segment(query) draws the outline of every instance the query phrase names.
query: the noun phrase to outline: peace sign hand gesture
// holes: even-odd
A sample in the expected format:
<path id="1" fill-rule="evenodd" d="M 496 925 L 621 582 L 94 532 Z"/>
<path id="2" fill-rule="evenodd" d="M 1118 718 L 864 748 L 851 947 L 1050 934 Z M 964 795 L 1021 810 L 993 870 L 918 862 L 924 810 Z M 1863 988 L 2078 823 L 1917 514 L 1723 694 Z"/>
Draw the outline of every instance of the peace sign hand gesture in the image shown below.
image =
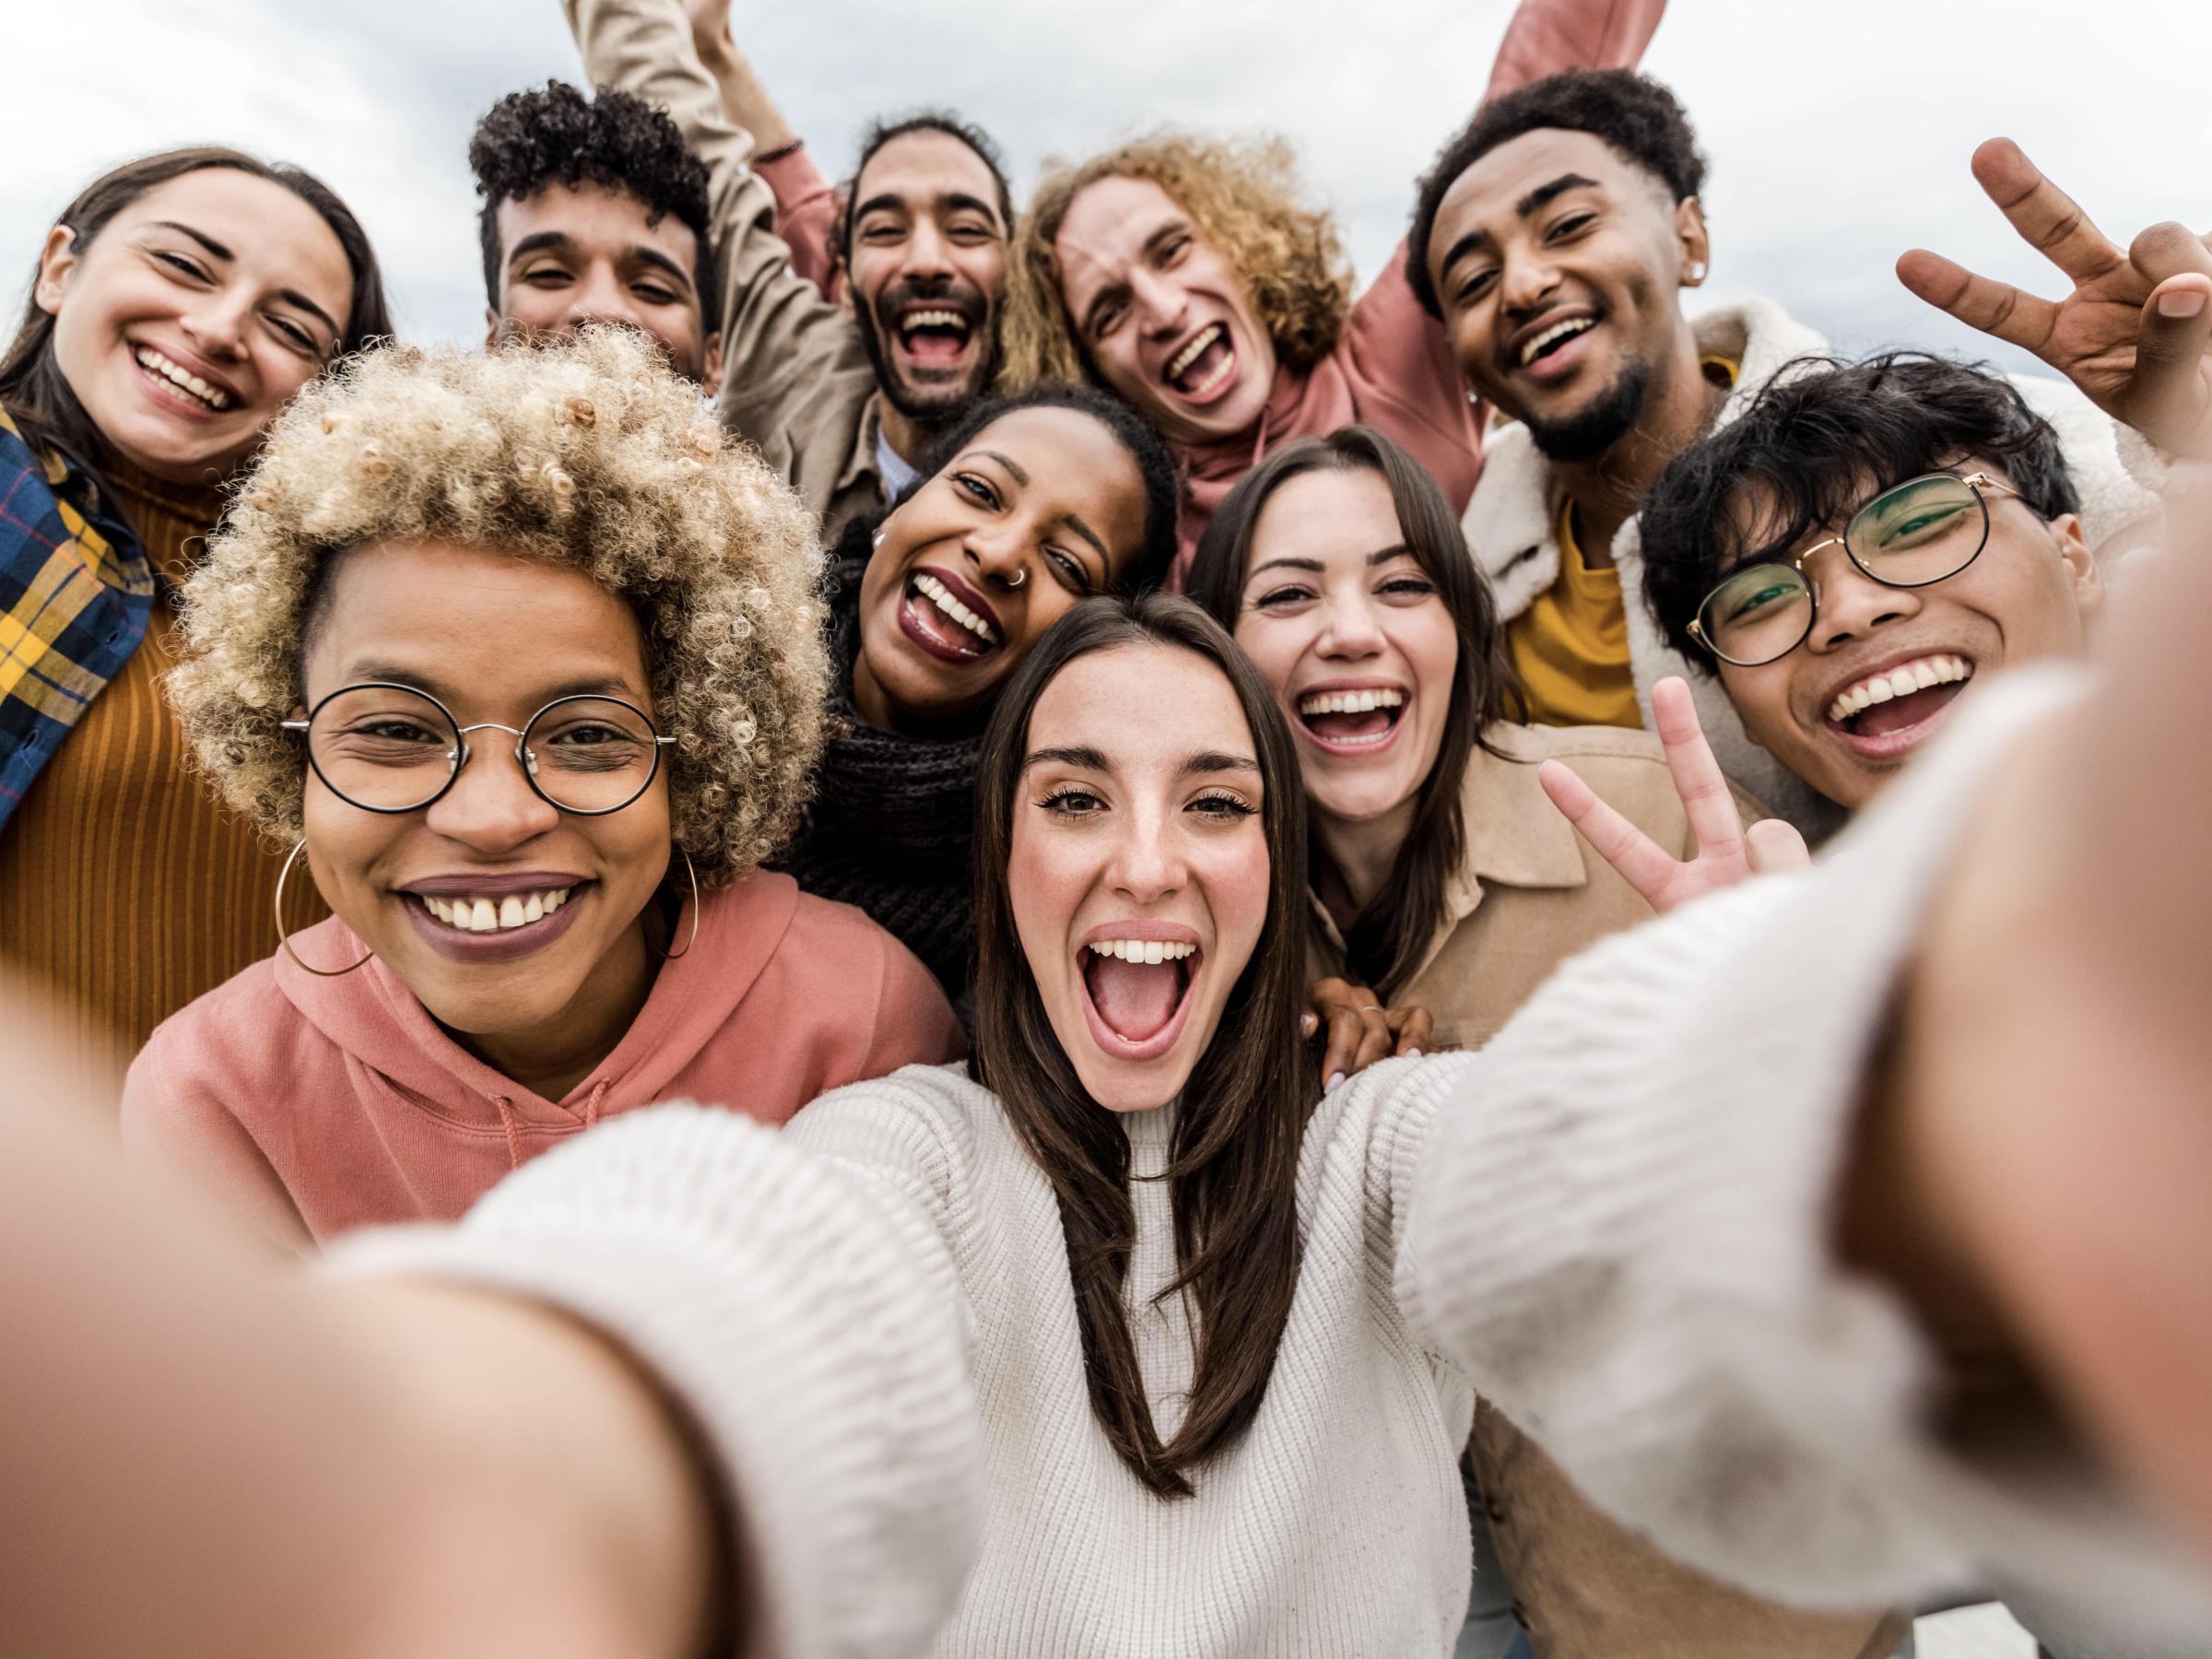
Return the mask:
<path id="1" fill-rule="evenodd" d="M 1668 767 L 1699 849 L 1697 858 L 1685 862 L 1659 845 L 1594 793 L 1586 782 L 1561 761 L 1549 760 L 1539 769 L 1539 780 L 1547 795 L 1589 844 L 1662 915 L 1708 892 L 1735 885 L 1750 876 L 1802 867 L 1811 863 L 1809 852 L 1799 831 L 1782 819 L 1762 819 L 1746 830 L 1730 789 L 1702 734 L 1689 688 L 1681 678 L 1669 677 L 1653 688 L 1653 713 Z"/>
<path id="2" fill-rule="evenodd" d="M 1897 274 L 1911 292 L 1971 326 L 2023 348 L 2071 380 L 2098 407 L 2178 454 L 2212 458 L 2212 364 L 2205 356 L 2212 336 L 2212 251 L 2206 239 L 2171 221 L 2145 229 L 2125 251 L 2108 240 L 2078 207 L 2007 138 L 1983 143 L 1971 159 L 1975 178 L 2025 241 L 2047 256 L 2076 285 L 2068 296 L 2054 302 L 1970 271 L 1938 253 L 1912 249 L 1898 260 Z"/>

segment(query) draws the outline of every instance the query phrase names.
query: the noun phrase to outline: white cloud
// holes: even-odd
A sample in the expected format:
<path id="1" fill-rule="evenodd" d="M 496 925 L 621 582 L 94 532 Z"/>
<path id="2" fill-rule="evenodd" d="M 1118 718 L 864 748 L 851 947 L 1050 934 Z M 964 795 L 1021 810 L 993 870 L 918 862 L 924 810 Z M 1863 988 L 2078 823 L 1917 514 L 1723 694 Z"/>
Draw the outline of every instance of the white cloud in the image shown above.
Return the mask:
<path id="1" fill-rule="evenodd" d="M 1906 296 L 1889 269 L 1904 247 L 1931 245 L 1982 269 L 2053 292 L 2056 276 L 2017 241 L 1967 174 L 1966 158 L 1982 136 L 2009 132 L 2122 240 L 2159 218 L 2212 223 L 2212 180 L 2203 168 L 2202 66 L 2212 60 L 2212 9 L 2163 0 L 1677 0 L 1645 65 L 1684 97 L 1711 159 L 1716 294 L 1771 293 L 1847 347 L 1905 343 L 1992 349 Z M 930 102 L 955 106 L 998 135 L 1025 189 L 1038 164 L 1160 123 L 1281 131 L 1297 144 L 1313 188 L 1335 207 L 1362 273 L 1375 270 L 1405 227 L 1415 177 L 1480 93 L 1509 5 L 1390 1 L 1357 9 L 1309 0 L 1224 0 L 1200 8 L 1169 0 L 1056 6 L 998 0 L 931 9 L 882 0 L 752 7 L 738 0 L 737 29 L 771 88 L 830 169 L 849 162 L 853 135 L 871 114 Z M 0 117 L 0 256 L 13 299 L 55 208 L 106 163 L 163 144 L 216 139 L 300 162 L 325 177 L 359 212 L 387 263 L 404 331 L 414 339 L 477 337 L 483 310 L 465 145 L 477 116 L 503 90 L 579 70 L 556 0 L 387 0 L 370 8 L 260 0 L 80 0 L 18 8 L 9 26 L 17 71 Z"/>

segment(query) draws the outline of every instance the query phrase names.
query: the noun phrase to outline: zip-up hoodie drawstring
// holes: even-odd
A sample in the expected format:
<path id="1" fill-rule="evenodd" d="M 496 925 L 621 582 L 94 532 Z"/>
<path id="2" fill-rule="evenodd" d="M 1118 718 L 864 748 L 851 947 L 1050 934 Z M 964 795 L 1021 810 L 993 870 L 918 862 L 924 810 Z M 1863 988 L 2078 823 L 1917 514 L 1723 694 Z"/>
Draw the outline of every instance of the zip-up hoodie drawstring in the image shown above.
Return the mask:
<path id="1" fill-rule="evenodd" d="M 519 1170 L 521 1162 L 519 1124 L 510 1099 L 503 1095 L 494 1096 L 494 1102 L 500 1113 L 504 1129 L 511 1171 Z"/>
<path id="2" fill-rule="evenodd" d="M 583 1121 L 587 1129 L 595 1124 L 604 1097 L 608 1086 L 607 1080 L 604 1078 L 595 1084 L 587 1100 Z"/>

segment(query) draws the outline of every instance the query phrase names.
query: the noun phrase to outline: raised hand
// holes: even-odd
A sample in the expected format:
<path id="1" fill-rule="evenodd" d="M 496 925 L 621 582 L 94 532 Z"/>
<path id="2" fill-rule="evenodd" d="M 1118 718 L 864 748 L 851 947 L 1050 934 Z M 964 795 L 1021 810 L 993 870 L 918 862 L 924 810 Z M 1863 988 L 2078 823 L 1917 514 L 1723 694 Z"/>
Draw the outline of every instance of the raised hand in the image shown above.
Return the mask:
<path id="1" fill-rule="evenodd" d="M 2101 409 L 2178 454 L 2212 457 L 2212 364 L 2205 356 L 2212 338 L 2212 251 L 2206 239 L 2171 221 L 2145 229 L 2125 251 L 2108 240 L 2079 207 L 2008 138 L 1983 143 L 1971 159 L 1975 178 L 2025 241 L 2049 258 L 2075 287 L 2055 302 L 1973 272 L 1932 251 L 1912 250 L 1898 260 L 1898 276 L 1915 295 L 1976 329 L 2028 350 L 2071 381 Z"/>
<path id="2" fill-rule="evenodd" d="M 1421 1053 L 1431 1040 L 1432 1016 L 1423 1007 L 1384 1008 L 1379 996 L 1367 987 L 1341 978 L 1327 977 L 1315 982 L 1310 992 L 1310 1008 L 1301 1018 L 1301 1033 L 1311 1040 L 1326 1031 L 1321 1067 L 1324 1091 L 1383 1058 Z"/>
<path id="3" fill-rule="evenodd" d="M 1580 776 L 1559 760 L 1546 761 L 1538 774 L 1547 794 L 1589 844 L 1661 914 L 1704 894 L 1736 884 L 1750 876 L 1805 866 L 1810 853 L 1795 828 L 1780 819 L 1763 819 L 1746 830 L 1726 782 L 1702 734 L 1689 689 L 1681 678 L 1669 677 L 1653 688 L 1653 713 L 1673 781 L 1699 849 L 1697 857 L 1686 862 L 1658 844 L 1595 794 Z"/>

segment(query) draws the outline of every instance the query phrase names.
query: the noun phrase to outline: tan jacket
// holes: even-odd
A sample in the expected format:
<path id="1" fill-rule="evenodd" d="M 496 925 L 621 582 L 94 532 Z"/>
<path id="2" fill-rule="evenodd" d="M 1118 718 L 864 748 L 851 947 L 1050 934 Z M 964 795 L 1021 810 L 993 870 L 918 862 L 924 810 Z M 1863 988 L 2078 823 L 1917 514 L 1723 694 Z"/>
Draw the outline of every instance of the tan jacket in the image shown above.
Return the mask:
<path id="1" fill-rule="evenodd" d="M 1662 846 L 1688 856 L 1696 845 L 1654 734 L 1608 727 L 1554 727 L 1493 726 L 1489 735 L 1512 759 L 1475 751 L 1464 789 L 1467 856 L 1424 961 L 1394 1002 L 1430 1010 L 1438 1049 L 1482 1047 L 1564 959 L 1609 935 L 1651 918 L 1651 907 L 1583 841 L 1540 788 L 1535 769 L 1547 758 L 1564 760 L 1606 801 Z M 1712 1582 L 1676 1562 L 1591 1506 L 1547 1454 L 1486 1403 L 1478 1406 L 1471 1448 L 1499 1558 L 1538 1659 L 1885 1659 L 1904 1638 L 1909 1623 L 1871 1614 L 1812 1615 L 1783 1608 Z M 1343 971 L 1342 939 L 1316 900 L 1312 959 L 1321 972 Z M 1756 802 L 1737 792 L 1747 822 L 1764 813 Z"/>
<path id="2" fill-rule="evenodd" d="M 720 401 L 723 420 L 785 477 L 821 520 L 825 544 L 834 546 L 850 520 L 888 507 L 876 463 L 878 384 L 853 318 L 792 266 L 790 250 L 775 232 L 777 207 L 771 190 L 750 166 L 755 140 L 724 115 L 718 88 L 698 59 L 680 0 L 563 0 L 591 82 L 629 92 L 665 107 L 709 170 L 711 226 L 721 288 L 709 312 L 722 333 L 725 372 Z"/>

